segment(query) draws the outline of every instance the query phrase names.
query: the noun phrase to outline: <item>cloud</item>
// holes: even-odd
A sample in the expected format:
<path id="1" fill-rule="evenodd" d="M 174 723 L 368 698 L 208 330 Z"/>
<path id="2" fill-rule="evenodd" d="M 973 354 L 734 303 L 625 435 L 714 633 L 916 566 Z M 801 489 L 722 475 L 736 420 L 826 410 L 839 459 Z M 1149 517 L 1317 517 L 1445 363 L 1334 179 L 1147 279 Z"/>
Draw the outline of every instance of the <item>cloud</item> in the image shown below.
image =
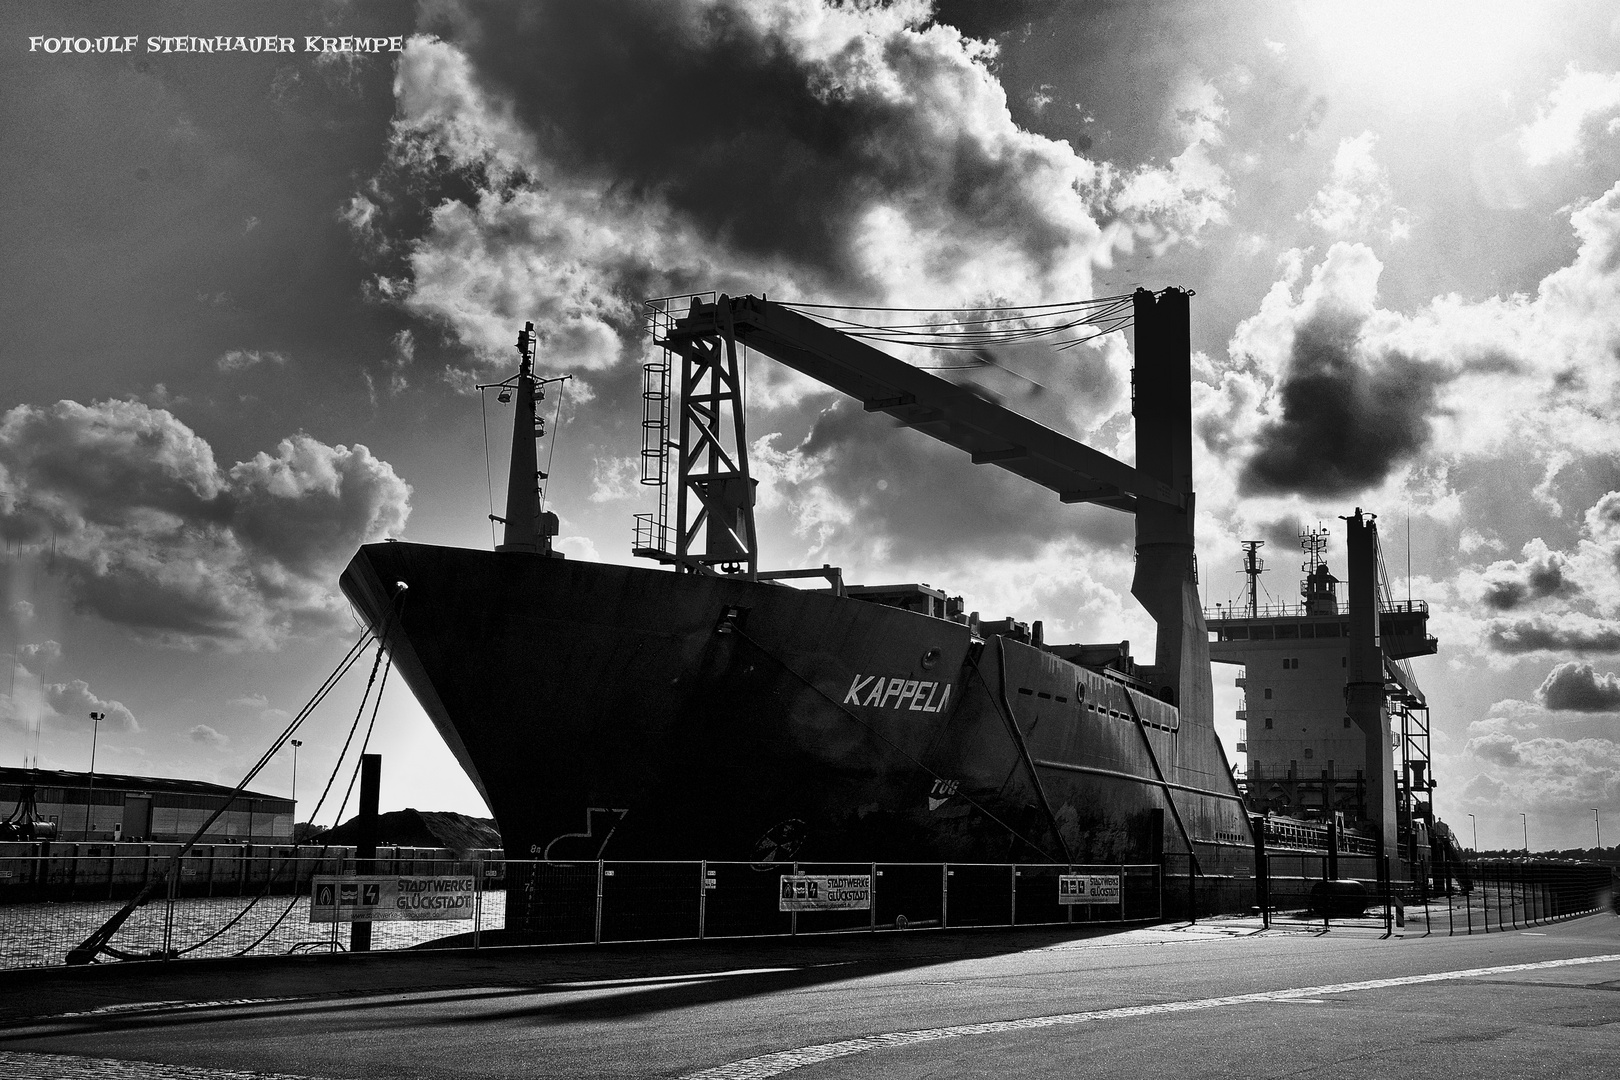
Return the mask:
<path id="1" fill-rule="evenodd" d="M 1008 297 L 1028 302 L 1090 295 L 1092 266 L 1114 245 L 1145 238 L 1162 248 L 1220 221 L 1231 191 L 1209 151 L 1220 143 L 1224 112 L 1213 86 L 1189 80 L 1173 105 L 1185 147 L 1171 162 L 1130 171 L 1101 166 L 1060 142 L 1018 128 L 992 66 L 996 48 L 937 22 L 918 0 L 885 5 L 697 0 L 654 4 L 607 0 L 585 7 L 446 9 L 437 18 L 442 38 L 413 37 L 399 60 L 396 119 L 388 162 L 343 214 L 389 268 L 376 283 L 379 296 L 448 326 L 486 362 L 508 355 L 512 326 L 533 318 L 542 333 L 541 355 L 549 366 L 602 371 L 638 351 L 639 298 L 709 288 L 875 303 L 954 305 Z"/>
<path id="2" fill-rule="evenodd" d="M 1484 634 L 1485 644 L 1497 651 L 1510 654 L 1522 654 L 1540 652 L 1563 652 L 1579 654 L 1620 654 L 1620 622 L 1596 618 L 1579 612 L 1556 615 L 1544 615 L 1515 619 L 1494 619 L 1487 622 Z"/>
<path id="3" fill-rule="evenodd" d="M 1534 121 L 1520 129 L 1518 140 L 1527 162 L 1533 166 L 1545 165 L 1558 159 L 1580 156 L 1598 121 L 1606 120 L 1603 129 L 1612 136 L 1620 128 L 1620 72 L 1606 73 L 1584 72 L 1571 65 L 1540 107 Z"/>
<path id="4" fill-rule="evenodd" d="M 35 607 L 30 601 L 20 600 L 11 604 L 8 609 L 12 613 L 19 623 L 25 623 L 31 621 L 35 614 Z"/>
<path id="5" fill-rule="evenodd" d="M 30 643 L 22 645 L 18 648 L 18 659 L 33 664 L 46 664 L 54 662 L 60 659 L 62 655 L 61 644 L 53 640 L 47 640 L 39 643 Z"/>
<path id="6" fill-rule="evenodd" d="M 232 699 L 227 703 L 236 706 L 258 709 L 262 710 L 269 707 L 268 699 L 261 693 Z"/>
<path id="7" fill-rule="evenodd" d="M 641 460 L 634 457 L 621 457 L 605 458 L 597 457 L 592 460 L 592 490 L 588 497 L 589 501 L 598 503 L 640 496 Z"/>
<path id="8" fill-rule="evenodd" d="M 1567 598 L 1580 593 L 1580 586 L 1568 577 L 1569 560 L 1563 555 L 1550 549 L 1538 538 L 1527 543 L 1523 550 L 1524 559 L 1520 562 L 1502 561 L 1491 564 L 1486 573 L 1486 590 L 1482 598 L 1487 607 L 1498 611 L 1514 609 L 1530 601 L 1552 597 Z"/>
<path id="9" fill-rule="evenodd" d="M 235 372 L 247 369 L 266 362 L 279 366 L 286 365 L 287 357 L 280 352 L 268 350 L 249 350 L 235 349 L 223 353 L 216 361 L 216 367 L 222 372 Z"/>
<path id="10" fill-rule="evenodd" d="M 262 452 L 225 470 L 216 463 L 210 445 L 169 412 L 129 400 L 86 405 L 63 400 L 52 407 L 17 406 L 0 417 L 0 488 L 9 498 L 0 518 L 0 534 L 24 546 L 54 537 L 51 570 L 63 580 L 76 606 L 151 640 L 177 645 L 272 646 L 290 634 L 337 626 L 344 605 L 332 586 L 356 546 L 400 531 L 409 511 L 409 487 L 363 446 L 329 446 L 303 433 L 282 440 L 274 454 Z"/>
<path id="11" fill-rule="evenodd" d="M 1543 737 L 1521 738 L 1498 732 L 1468 740 L 1464 751 L 1491 768 L 1490 772 L 1474 775 L 1461 786 L 1463 806 L 1475 806 L 1478 814 L 1497 813 L 1504 804 L 1532 813 L 1531 825 L 1534 830 L 1538 810 L 1543 820 L 1574 817 L 1595 805 L 1611 804 L 1620 797 L 1620 742 L 1598 737 L 1571 740 Z M 1519 823 L 1514 813 L 1512 823 L 1516 830 Z"/>
<path id="12" fill-rule="evenodd" d="M 1380 264 L 1364 246 L 1338 243 L 1315 270 L 1298 303 L 1274 289 L 1262 313 L 1239 327 L 1231 349 L 1240 360 L 1267 365 L 1263 352 L 1272 354 L 1269 365 L 1281 368 L 1252 453 L 1242 469 L 1241 488 L 1249 493 L 1294 492 L 1323 497 L 1349 494 L 1382 482 L 1396 465 L 1412 457 L 1427 444 L 1438 385 L 1450 378 L 1448 372 L 1396 349 L 1381 347 L 1370 335 Z"/>
<path id="13" fill-rule="evenodd" d="M 44 702 L 55 715 L 85 722 L 75 726 L 87 726 L 90 712 L 104 713 L 106 718 L 100 722 L 112 730 L 133 733 L 141 730 L 133 714 L 123 703 L 113 700 L 104 700 L 92 693 L 84 680 L 75 679 L 66 683 L 46 684 L 42 687 Z"/>
<path id="14" fill-rule="evenodd" d="M 230 743 L 229 738 L 207 724 L 197 724 L 190 729 L 187 737 L 191 742 L 217 749 L 222 749 Z"/>
<path id="15" fill-rule="evenodd" d="M 1586 712 L 1604 712 L 1620 710 L 1620 676 L 1612 672 L 1599 675 L 1589 663 L 1566 662 L 1555 667 L 1536 691 L 1537 700 L 1551 710 Z"/>
<path id="16" fill-rule="evenodd" d="M 1392 240 L 1403 238 L 1410 230 L 1406 212 L 1393 204 L 1393 196 L 1387 172 L 1372 156 L 1377 137 L 1370 130 L 1356 137 L 1342 138 L 1334 157 L 1331 177 L 1300 217 L 1333 237 L 1350 238 L 1365 237 L 1379 231 Z"/>

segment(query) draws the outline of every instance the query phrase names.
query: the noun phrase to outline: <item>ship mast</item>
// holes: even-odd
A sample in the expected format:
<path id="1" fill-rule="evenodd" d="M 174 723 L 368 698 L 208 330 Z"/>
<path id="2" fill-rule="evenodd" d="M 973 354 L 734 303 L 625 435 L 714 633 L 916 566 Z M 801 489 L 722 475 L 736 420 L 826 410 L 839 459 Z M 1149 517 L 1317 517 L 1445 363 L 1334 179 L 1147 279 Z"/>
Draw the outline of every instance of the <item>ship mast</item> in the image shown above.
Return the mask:
<path id="1" fill-rule="evenodd" d="M 544 433 L 543 422 L 536 417 L 536 399 L 542 395 L 533 372 L 536 338 L 533 322 L 526 322 L 516 344 L 520 357 L 520 369 L 516 377 L 516 407 L 513 426 L 505 518 L 504 542 L 496 547 L 497 551 L 515 551 L 549 554 L 555 524 L 548 531 L 541 519 L 539 483 L 546 476 L 538 470 L 536 439 Z"/>

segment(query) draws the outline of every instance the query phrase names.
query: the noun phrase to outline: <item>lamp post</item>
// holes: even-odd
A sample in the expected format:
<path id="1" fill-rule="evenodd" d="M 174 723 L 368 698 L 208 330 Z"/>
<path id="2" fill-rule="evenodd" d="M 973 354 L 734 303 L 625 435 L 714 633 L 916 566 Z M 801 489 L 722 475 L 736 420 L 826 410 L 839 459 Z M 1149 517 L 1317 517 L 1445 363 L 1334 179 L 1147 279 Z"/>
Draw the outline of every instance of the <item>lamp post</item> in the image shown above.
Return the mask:
<path id="1" fill-rule="evenodd" d="M 1473 850 L 1477 853 L 1478 849 L 1477 842 L 1477 821 L 1474 814 L 1471 813 L 1466 815 L 1470 818 L 1473 838 Z"/>
<path id="2" fill-rule="evenodd" d="M 1527 858 L 1529 854 L 1527 823 L 1527 817 L 1525 813 L 1521 812 L 1521 821 L 1524 831 L 1524 850 Z"/>
<path id="3" fill-rule="evenodd" d="M 94 775 L 96 751 L 99 733 L 99 722 L 106 717 L 103 712 L 92 712 L 88 713 L 93 722 L 92 754 L 90 763 L 85 820 L 84 839 L 89 840 L 92 824 L 91 817 L 93 806 Z"/>
<path id="4" fill-rule="evenodd" d="M 291 800 L 293 804 L 292 818 L 293 834 L 293 842 L 297 844 L 296 823 L 296 791 L 297 769 L 297 751 L 303 744 L 301 740 L 294 739 L 290 741 L 293 748 L 293 764 Z"/>
<path id="5" fill-rule="evenodd" d="M 1596 837 L 1596 847 L 1601 854 L 1601 837 L 1599 811 L 1598 808 L 1591 808 L 1594 815 L 1594 825 Z"/>

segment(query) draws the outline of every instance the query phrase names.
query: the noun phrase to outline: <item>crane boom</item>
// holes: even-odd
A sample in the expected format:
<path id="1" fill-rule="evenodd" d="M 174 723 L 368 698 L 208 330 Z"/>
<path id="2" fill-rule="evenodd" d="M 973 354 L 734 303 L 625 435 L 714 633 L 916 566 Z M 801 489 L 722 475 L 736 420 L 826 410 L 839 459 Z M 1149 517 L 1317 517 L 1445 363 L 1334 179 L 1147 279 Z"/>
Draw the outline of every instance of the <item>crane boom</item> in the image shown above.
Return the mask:
<path id="1" fill-rule="evenodd" d="M 676 323 L 670 338 L 723 334 L 861 401 L 868 412 L 883 412 L 905 425 L 969 453 L 975 464 L 993 464 L 1056 492 L 1065 503 L 1094 503 L 1134 514 L 1141 498 L 1185 510 L 1189 497 L 1158 479 L 1019 414 L 971 390 L 928 373 L 782 305 L 758 296 L 720 297 L 713 305 L 695 303 L 687 316 Z"/>

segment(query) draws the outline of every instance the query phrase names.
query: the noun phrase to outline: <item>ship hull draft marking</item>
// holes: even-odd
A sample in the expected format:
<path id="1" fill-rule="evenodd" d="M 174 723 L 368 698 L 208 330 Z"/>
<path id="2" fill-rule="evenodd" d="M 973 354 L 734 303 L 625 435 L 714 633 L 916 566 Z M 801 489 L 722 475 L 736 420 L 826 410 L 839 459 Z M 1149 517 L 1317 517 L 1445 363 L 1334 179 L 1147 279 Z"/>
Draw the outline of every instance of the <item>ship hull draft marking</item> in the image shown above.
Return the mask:
<path id="1" fill-rule="evenodd" d="M 1208 998 L 909 1031 L 894 1032 L 783 1051 L 747 1059 L 685 1075 L 681 1080 L 766 1080 L 803 1067 L 887 1048 L 980 1035 L 995 1035 L 1046 1028 L 1193 1011 L 1229 1006 L 1305 1000 L 1322 996 L 1619 961 L 1620 953 L 1592 956 L 1296 988 Z"/>

